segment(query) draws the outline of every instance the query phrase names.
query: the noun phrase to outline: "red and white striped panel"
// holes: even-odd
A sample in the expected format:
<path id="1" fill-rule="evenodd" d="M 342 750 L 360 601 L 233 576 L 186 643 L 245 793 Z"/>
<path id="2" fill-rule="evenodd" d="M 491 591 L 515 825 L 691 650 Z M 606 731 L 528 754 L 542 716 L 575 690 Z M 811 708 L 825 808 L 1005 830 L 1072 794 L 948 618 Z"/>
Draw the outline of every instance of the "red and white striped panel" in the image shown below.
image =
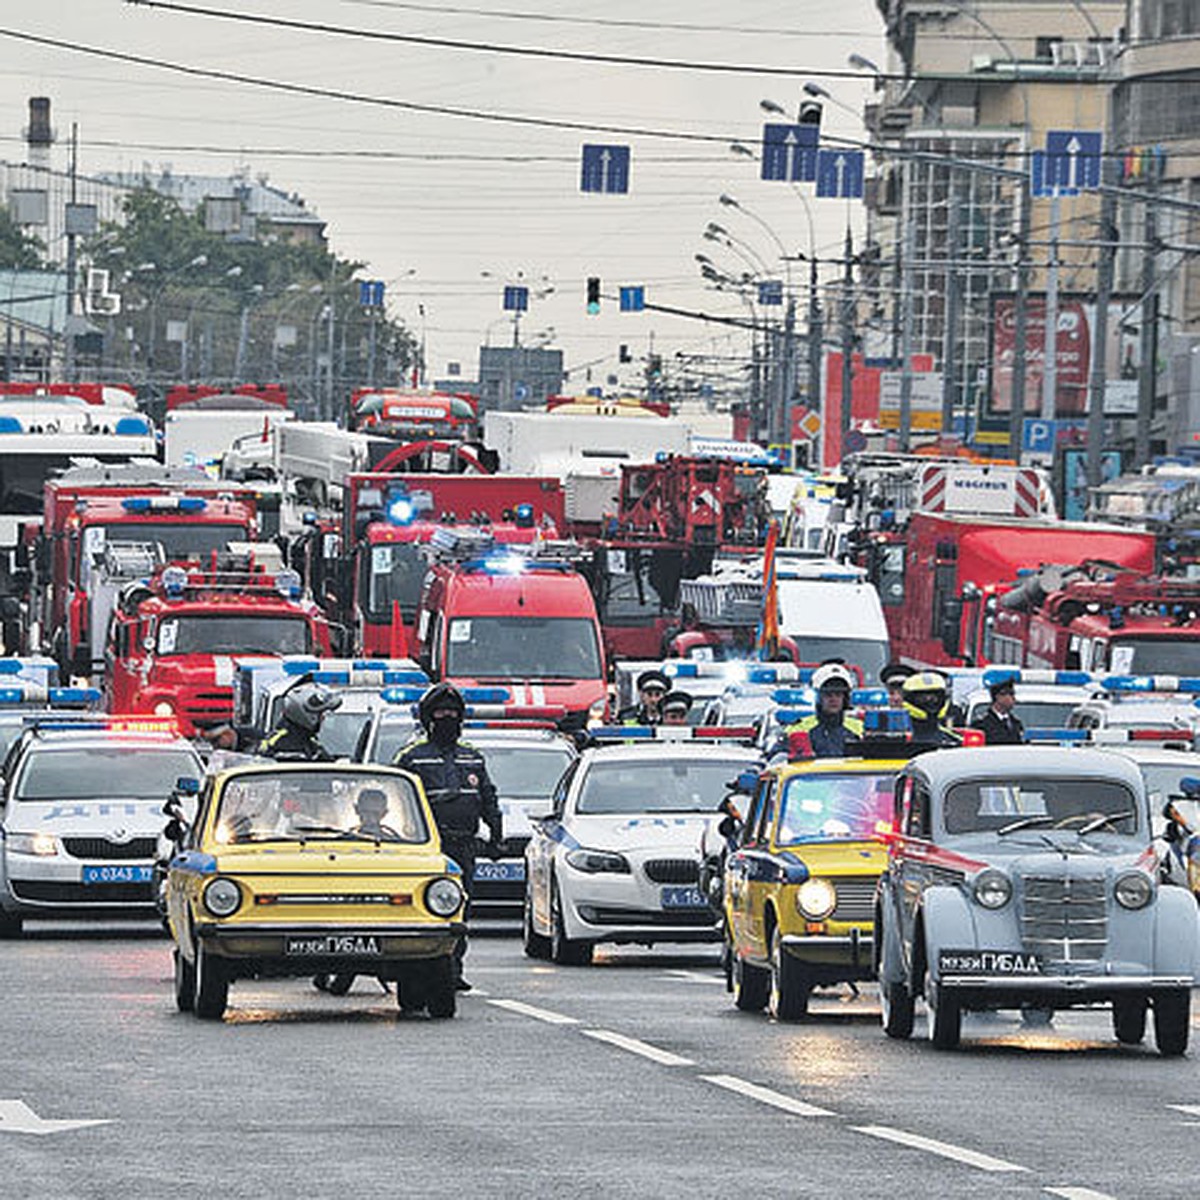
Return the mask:
<path id="1" fill-rule="evenodd" d="M 1016 475 L 1016 487 L 1015 512 L 1018 517 L 1037 517 L 1040 512 L 1040 480 L 1037 472 L 1029 469 L 1022 469 Z"/>
<path id="2" fill-rule="evenodd" d="M 947 475 L 944 467 L 930 466 L 923 471 L 921 478 L 919 508 L 927 512 L 944 512 L 946 505 L 946 490 Z"/>

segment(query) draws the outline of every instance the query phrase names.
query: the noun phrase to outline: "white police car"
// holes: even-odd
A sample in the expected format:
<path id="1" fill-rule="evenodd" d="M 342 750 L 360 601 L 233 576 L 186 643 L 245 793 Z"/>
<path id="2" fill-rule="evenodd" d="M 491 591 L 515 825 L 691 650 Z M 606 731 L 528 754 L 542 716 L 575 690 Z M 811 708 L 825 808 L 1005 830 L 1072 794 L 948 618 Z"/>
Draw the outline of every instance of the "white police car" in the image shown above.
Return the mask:
<path id="1" fill-rule="evenodd" d="M 720 920 L 699 889 L 698 847 L 702 827 L 721 818 L 716 809 L 733 780 L 760 761 L 757 753 L 747 747 L 719 742 L 722 731 L 631 727 L 609 735 L 633 739 L 587 749 L 559 781 L 549 813 L 534 822 L 532 838 L 526 850 L 527 874 L 524 913 L 524 947 L 527 955 L 564 964 L 587 965 L 596 943 L 707 942 L 721 939 Z"/>
<path id="2" fill-rule="evenodd" d="M 164 724 L 151 719 L 131 718 L 69 723 L 52 721 L 30 727 L 10 752 L 0 813 L 0 936 L 19 936 L 24 920 L 31 917 L 128 916 L 154 915 L 153 862 L 158 837 L 166 821 L 162 808 L 180 777 L 200 778 L 204 767 L 192 744 L 173 733 L 156 731 Z"/>

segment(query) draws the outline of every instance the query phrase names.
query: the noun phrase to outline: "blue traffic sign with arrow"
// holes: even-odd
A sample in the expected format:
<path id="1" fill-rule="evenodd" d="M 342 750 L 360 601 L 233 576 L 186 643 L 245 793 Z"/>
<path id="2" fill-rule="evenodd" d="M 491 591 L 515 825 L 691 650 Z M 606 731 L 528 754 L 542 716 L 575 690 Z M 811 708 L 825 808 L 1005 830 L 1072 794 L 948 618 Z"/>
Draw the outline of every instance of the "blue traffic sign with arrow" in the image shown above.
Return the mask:
<path id="1" fill-rule="evenodd" d="M 644 311 L 644 286 L 622 286 L 619 290 L 619 307 L 621 312 L 631 312 Z"/>
<path id="2" fill-rule="evenodd" d="M 581 190 L 585 192 L 610 193 L 627 193 L 629 189 L 630 157 L 630 146 L 615 145 L 584 144 L 582 150 Z"/>
<path id="3" fill-rule="evenodd" d="M 761 178 L 768 181 L 811 182 L 816 178 L 819 128 L 811 124 L 766 124 L 763 128 L 761 159 Z"/>
<path id="4" fill-rule="evenodd" d="M 1046 140 L 1046 183 L 1051 186 L 1094 190 L 1100 188 L 1103 144 L 1103 134 L 1099 131 L 1075 130 L 1047 131 Z"/>
<path id="5" fill-rule="evenodd" d="M 528 310 L 528 288 L 523 286 L 505 286 L 503 297 L 503 310 L 510 311 L 523 312 Z"/>
<path id="6" fill-rule="evenodd" d="M 862 198 L 864 193 L 865 155 L 861 150 L 823 149 L 818 152 L 817 160 L 816 195 L 820 197 L 845 198 Z"/>

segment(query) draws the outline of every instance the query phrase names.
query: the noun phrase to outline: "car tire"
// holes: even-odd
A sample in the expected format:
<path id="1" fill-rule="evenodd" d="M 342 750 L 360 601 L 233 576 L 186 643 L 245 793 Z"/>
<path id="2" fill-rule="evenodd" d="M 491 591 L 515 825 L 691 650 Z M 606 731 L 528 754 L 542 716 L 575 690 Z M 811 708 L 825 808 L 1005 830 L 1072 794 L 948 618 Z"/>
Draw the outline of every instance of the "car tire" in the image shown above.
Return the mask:
<path id="1" fill-rule="evenodd" d="M 331 976 L 328 985 L 328 993 L 335 996 L 345 996 L 350 990 L 356 978 L 355 974 L 339 973 Z"/>
<path id="2" fill-rule="evenodd" d="M 958 1047 L 961 1036 L 961 1006 L 955 990 L 940 987 L 934 983 L 928 971 L 925 978 L 925 999 L 927 1014 L 929 1040 L 937 1050 L 952 1050 Z"/>
<path id="3" fill-rule="evenodd" d="M 776 929 L 773 933 L 771 947 L 770 987 L 768 1001 L 768 1010 L 772 1016 L 781 1021 L 796 1021 L 807 1017 L 809 999 L 812 988 L 812 978 L 801 963 L 787 953 L 783 946 L 781 933 Z"/>
<path id="4" fill-rule="evenodd" d="M 410 974 L 396 979 L 396 988 L 397 1006 L 402 1013 L 409 1014 L 415 1014 L 424 1010 L 427 1004 L 425 987 L 423 978 L 416 974 Z"/>
<path id="5" fill-rule="evenodd" d="M 533 921 L 533 908 L 531 896 L 527 890 L 523 905 L 523 949 L 526 956 L 536 960 L 546 960 L 550 958 L 551 952 L 551 943 L 550 938 L 536 932 Z"/>
<path id="6" fill-rule="evenodd" d="M 1188 1045 L 1190 1026 L 1190 988 L 1172 988 L 1155 993 L 1152 1004 L 1156 1046 L 1161 1056 L 1178 1057 L 1185 1053 Z"/>
<path id="7" fill-rule="evenodd" d="M 551 883 L 551 918 L 550 957 L 553 962 L 560 965 L 585 966 L 592 962 L 593 952 L 593 943 L 566 937 L 561 898 L 557 884 Z"/>
<path id="8" fill-rule="evenodd" d="M 23 919 L 20 915 L 8 913 L 0 908 L 0 939 L 18 938 L 22 935 L 23 925 Z"/>
<path id="9" fill-rule="evenodd" d="M 229 978 L 223 965 L 204 949 L 203 942 L 197 942 L 195 965 L 195 996 L 194 1011 L 197 1017 L 208 1020 L 221 1020 L 228 1004 Z"/>
<path id="10" fill-rule="evenodd" d="M 770 986 L 770 972 L 747 962 L 735 954 L 732 966 L 734 1004 L 740 1011 L 751 1012 L 761 1012 L 766 1005 L 769 998 Z"/>
<path id="11" fill-rule="evenodd" d="M 907 1039 L 912 1035 L 915 1015 L 915 1001 L 905 981 L 888 981 L 880 978 L 879 985 L 882 1025 L 886 1036 L 899 1040 Z"/>
<path id="12" fill-rule="evenodd" d="M 1116 998 L 1113 1003 L 1112 1018 L 1114 1034 L 1118 1041 L 1127 1045 L 1137 1045 L 1143 1042 L 1146 1030 L 1148 1003 L 1145 996 L 1126 996 Z"/>
<path id="13" fill-rule="evenodd" d="M 425 1006 L 431 1018 L 438 1019 L 446 1019 L 454 1017 L 456 1013 L 457 998 L 454 963 L 453 957 L 448 955 L 429 963 L 425 980 Z"/>
<path id="14" fill-rule="evenodd" d="M 173 951 L 174 965 L 174 992 L 177 1009 L 181 1012 L 190 1012 L 194 1010 L 196 995 L 196 978 L 194 966 L 186 958 L 177 946 Z"/>

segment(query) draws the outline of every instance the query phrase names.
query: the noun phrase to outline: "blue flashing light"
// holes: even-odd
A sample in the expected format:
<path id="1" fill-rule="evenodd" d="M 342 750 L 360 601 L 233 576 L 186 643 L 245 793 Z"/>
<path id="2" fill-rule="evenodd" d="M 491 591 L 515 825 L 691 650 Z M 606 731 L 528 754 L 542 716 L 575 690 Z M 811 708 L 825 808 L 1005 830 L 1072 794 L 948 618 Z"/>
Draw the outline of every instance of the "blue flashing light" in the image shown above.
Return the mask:
<path id="1" fill-rule="evenodd" d="M 815 715 L 815 709 L 809 707 L 777 708 L 773 717 L 781 727 L 786 727 Z"/>
<path id="2" fill-rule="evenodd" d="M 289 676 L 297 676 L 307 674 L 320 668 L 319 660 L 311 659 L 309 660 L 291 660 L 281 664 L 283 674 Z M 275 664 L 260 664 L 264 669 Z"/>
<path id="3" fill-rule="evenodd" d="M 288 568 L 277 572 L 274 581 L 277 592 L 285 598 L 298 599 L 302 594 L 302 581 L 299 573 Z"/>
<path id="4" fill-rule="evenodd" d="M 662 670 L 668 677 L 693 679 L 700 677 L 699 662 L 669 662 L 664 664 Z"/>
<path id="5" fill-rule="evenodd" d="M 807 706 L 812 706 L 814 699 L 814 694 L 810 688 L 796 687 L 783 687 L 775 690 L 772 694 L 772 699 L 777 705 L 788 706 L 800 705 Z"/>
<path id="6" fill-rule="evenodd" d="M 422 687 L 388 686 L 380 690 L 380 695 L 385 703 L 393 705 L 410 705 L 418 703 L 427 689 Z"/>
<path id="7" fill-rule="evenodd" d="M 198 512 L 205 511 L 207 507 L 207 500 L 202 497 L 185 496 L 179 498 L 177 507 L 179 512 Z"/>
<path id="8" fill-rule="evenodd" d="M 1200 795 L 1200 778 L 1191 776 L 1181 777 L 1179 782 L 1179 786 L 1182 793 L 1186 796 L 1195 798 Z"/>
<path id="9" fill-rule="evenodd" d="M 22 675 L 27 672 L 36 671 L 48 676 L 55 668 L 55 664 L 50 660 L 33 660 L 16 658 L 0 659 L 0 675 Z"/>
<path id="10" fill-rule="evenodd" d="M 886 688 L 862 688 L 851 690 L 851 704 L 866 707 L 882 707 L 888 704 L 888 696 Z"/>
<path id="11" fill-rule="evenodd" d="M 1093 678 L 1088 672 L 1063 670 L 1054 672 L 1054 684 L 1066 686 L 1087 686 L 1093 682 Z"/>
<path id="12" fill-rule="evenodd" d="M 652 740 L 657 736 L 654 727 L 646 726 L 632 726 L 621 725 L 617 726 L 604 726 L 589 730 L 587 735 L 595 740 Z"/>
<path id="13" fill-rule="evenodd" d="M 118 435 L 125 436 L 147 436 L 151 431 L 148 421 L 144 417 L 136 416 L 124 416 L 117 421 L 114 432 Z"/>
<path id="14" fill-rule="evenodd" d="M 523 527 L 527 528 L 534 526 L 534 510 L 532 504 L 528 503 L 520 503 L 515 510 L 515 524 L 519 527 Z"/>
<path id="15" fill-rule="evenodd" d="M 349 670 L 319 670 L 312 673 L 312 681 L 333 686 L 349 686 L 351 677 Z"/>
<path id="16" fill-rule="evenodd" d="M 992 668 L 985 671 L 982 678 L 983 685 L 990 688 L 1000 683 L 1010 682 L 1015 683 L 1021 681 L 1022 673 L 1018 668 Z"/>
<path id="17" fill-rule="evenodd" d="M 410 661 L 403 659 L 355 659 L 350 662 L 350 669 L 358 671 L 388 671 L 410 667 Z M 413 682 L 420 682 L 427 678 L 423 672 L 413 670 L 409 672 L 420 678 L 415 678 Z"/>
<path id="18" fill-rule="evenodd" d="M 408 525 L 413 521 L 416 515 L 416 508 L 411 498 L 405 494 L 399 494 L 389 500 L 386 507 L 386 514 L 389 521 L 397 525 Z"/>
<path id="19" fill-rule="evenodd" d="M 186 589 L 188 578 L 187 573 L 185 569 L 176 565 L 168 566 L 162 573 L 161 578 L 162 585 L 168 597 L 180 597 Z"/>
<path id="20" fill-rule="evenodd" d="M 1081 728 L 1063 728 L 1044 727 L 1025 729 L 1025 742 L 1030 743 L 1085 743 L 1090 741 L 1090 730 Z"/>
<path id="21" fill-rule="evenodd" d="M 1105 690 L 1120 692 L 1150 692 L 1154 690 L 1154 681 L 1152 677 L 1146 676 L 1126 676 L 1115 675 L 1103 677 L 1102 685 Z"/>
<path id="22" fill-rule="evenodd" d="M 1027 567 L 1017 568 L 1016 575 L 1018 579 L 1028 578 L 1036 573 L 1035 569 Z"/>
<path id="23" fill-rule="evenodd" d="M 122 500 L 122 507 L 129 512 L 148 512 L 151 507 L 150 497 L 127 497 Z"/>
<path id="24" fill-rule="evenodd" d="M 11 705 L 20 704 L 25 701 L 27 693 L 24 688 L 16 687 L 4 687 L 0 689 L 0 705 Z"/>
<path id="25" fill-rule="evenodd" d="M 868 710 L 864 715 L 864 733 L 871 734 L 906 734 L 911 732 L 911 720 L 909 715 L 905 710 L 883 709 Z"/>
<path id="26" fill-rule="evenodd" d="M 383 670 L 383 683 L 387 685 L 400 685 L 426 688 L 429 682 L 428 678 L 422 671 L 409 669 L 407 670 Z"/>
<path id="27" fill-rule="evenodd" d="M 59 687 L 48 689 L 48 700 L 53 705 L 81 705 L 98 704 L 103 696 L 99 689 L 86 687 Z"/>
<path id="28" fill-rule="evenodd" d="M 747 675 L 747 682 L 753 684 L 773 684 L 779 682 L 779 670 L 773 666 L 757 666 L 749 668 Z"/>
<path id="29" fill-rule="evenodd" d="M 23 427 L 19 419 L 11 415 L 4 415 L 0 417 L 0 434 L 23 433 Z"/>
<path id="30" fill-rule="evenodd" d="M 471 704 L 506 704 L 512 702 L 512 695 L 510 690 L 506 688 L 469 687 L 460 689 L 465 702 Z"/>
<path id="31" fill-rule="evenodd" d="M 1194 694 L 1200 693 L 1200 678 L 1190 677 L 1182 677 L 1175 681 L 1177 685 L 1175 690 L 1181 693 Z"/>

